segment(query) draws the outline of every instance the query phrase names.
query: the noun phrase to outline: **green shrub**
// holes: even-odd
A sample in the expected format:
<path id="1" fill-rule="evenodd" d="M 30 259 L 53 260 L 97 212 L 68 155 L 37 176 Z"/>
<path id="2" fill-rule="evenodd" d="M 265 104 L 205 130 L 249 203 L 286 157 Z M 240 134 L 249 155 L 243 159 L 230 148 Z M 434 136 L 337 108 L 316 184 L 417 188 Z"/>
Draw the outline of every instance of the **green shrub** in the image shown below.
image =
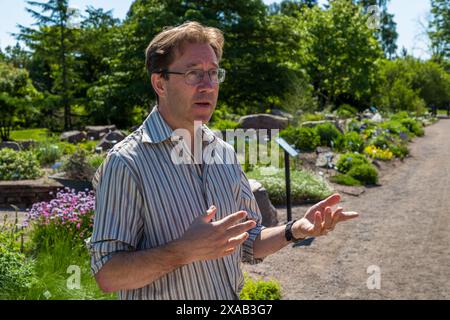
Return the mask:
<path id="1" fill-rule="evenodd" d="M 0 150 L 0 180 L 18 180 L 35 179 L 43 175 L 43 173 L 40 169 L 39 163 L 35 156 L 33 152 L 29 151 L 15 151 L 9 148 L 5 148 Z"/>
<path id="2" fill-rule="evenodd" d="M 336 126 L 331 123 L 326 123 L 315 126 L 315 129 L 317 133 L 320 138 L 320 145 L 325 146 L 332 146 L 332 142 L 336 139 L 341 135 L 340 131 L 336 128 Z"/>
<path id="3" fill-rule="evenodd" d="M 378 183 L 378 173 L 376 169 L 373 165 L 369 164 L 359 164 L 361 165 L 352 166 L 350 170 L 348 171 L 347 175 L 357 180 L 366 185 L 374 185 Z"/>
<path id="4" fill-rule="evenodd" d="M 349 172 L 349 171 L 352 167 L 364 164 L 370 164 L 370 162 L 364 155 L 356 153 L 348 153 L 341 155 L 336 165 L 339 172 L 344 173 L 344 174 Z"/>
<path id="5" fill-rule="evenodd" d="M 342 104 L 336 111 L 337 115 L 341 118 L 351 118 L 355 116 L 357 114 L 358 110 L 354 107 L 348 104 Z"/>
<path id="6" fill-rule="evenodd" d="M 290 172 L 291 182 L 291 199 L 293 204 L 301 204 L 307 202 L 314 202 L 322 200 L 332 194 L 332 190 L 325 180 L 307 171 L 299 171 L 295 170 Z M 259 181 L 266 189 L 269 195 L 271 202 L 275 205 L 281 205 L 286 203 L 286 194 L 284 170 L 272 167 L 256 167 L 255 169 L 247 173 L 247 178 Z"/>
<path id="7" fill-rule="evenodd" d="M 400 137 L 402 133 L 406 135 L 408 139 L 408 140 L 412 138 L 413 135 L 400 121 L 396 120 L 389 120 L 389 121 L 382 123 L 381 126 L 384 129 L 389 133 Z"/>
<path id="8" fill-rule="evenodd" d="M 42 166 L 45 166 L 52 165 L 62 157 L 63 153 L 63 152 L 57 144 L 47 143 L 49 142 L 42 142 L 35 151 L 37 158 Z"/>
<path id="9" fill-rule="evenodd" d="M 394 144 L 391 144 L 389 148 L 391 148 L 390 149 L 396 158 L 397 157 L 401 159 L 403 159 L 409 155 L 409 150 L 406 144 L 398 143 Z"/>
<path id="10" fill-rule="evenodd" d="M 313 121 L 317 121 L 324 120 L 325 119 L 325 115 L 321 113 L 305 113 L 301 115 L 300 119 L 300 123 L 305 122 Z"/>
<path id="11" fill-rule="evenodd" d="M 106 154 L 95 154 L 88 157 L 88 162 L 90 166 L 96 170 L 103 162 L 105 160 Z"/>
<path id="12" fill-rule="evenodd" d="M 339 135 L 335 141 L 334 142 L 334 148 L 340 152 L 350 151 L 351 152 L 362 152 L 364 148 L 364 140 L 357 132 L 353 131 L 348 131 L 350 132 L 347 132 L 343 135 Z"/>
<path id="13" fill-rule="evenodd" d="M 240 300 L 281 300 L 281 288 L 279 284 L 275 281 L 271 280 L 272 281 L 255 280 L 245 274 L 245 283 L 243 288 L 240 294 Z"/>
<path id="14" fill-rule="evenodd" d="M 33 262 L 25 257 L 20 251 L 22 246 L 19 242 L 19 240 L 23 235 L 23 231 L 16 226 L 18 221 L 16 212 L 16 219 L 14 224 L 6 222 L 7 216 L 0 228 L 0 299 L 9 299 L 29 288 L 34 279 L 33 274 Z"/>
<path id="15" fill-rule="evenodd" d="M 361 184 L 361 182 L 350 176 L 345 174 L 337 174 L 331 177 L 330 176 L 330 181 L 338 184 L 350 186 L 360 186 Z"/>
<path id="16" fill-rule="evenodd" d="M 88 153 L 92 153 L 95 152 L 95 149 L 98 143 L 98 141 L 85 141 L 87 142 L 83 142 L 76 145 L 76 147 L 80 148 L 88 152 Z"/>
<path id="17" fill-rule="evenodd" d="M 412 133 L 417 136 L 423 136 L 424 134 L 424 130 L 422 124 L 418 121 L 414 119 L 410 118 L 407 118 L 400 120 L 400 123 Z"/>
<path id="18" fill-rule="evenodd" d="M 237 128 L 239 123 L 235 121 L 228 119 L 219 119 L 213 124 L 212 128 L 220 131 L 224 131 L 230 129 L 235 129 Z"/>
<path id="19" fill-rule="evenodd" d="M 76 145 L 73 144 L 68 142 L 62 141 L 60 142 L 57 143 L 57 144 L 62 151 L 64 155 L 72 155 L 77 149 Z"/>
<path id="20" fill-rule="evenodd" d="M 293 127 L 288 127 L 280 132 L 280 136 L 286 139 L 290 144 L 294 144 L 296 148 L 302 151 L 314 151 L 320 144 L 320 138 L 317 133 L 315 129 L 311 128 L 303 127 L 299 128 Z"/>
<path id="21" fill-rule="evenodd" d="M 31 286 L 33 279 L 33 265 L 31 261 L 26 259 L 26 258 L 22 253 L 8 250 L 0 244 L 0 299 L 8 299 L 12 295 L 25 290 Z"/>
<path id="22" fill-rule="evenodd" d="M 84 149 L 78 148 L 63 164 L 62 169 L 65 173 L 65 176 L 71 179 L 78 180 L 87 181 L 91 181 L 95 173 L 96 168 L 91 166 L 88 161 L 88 153 Z"/>

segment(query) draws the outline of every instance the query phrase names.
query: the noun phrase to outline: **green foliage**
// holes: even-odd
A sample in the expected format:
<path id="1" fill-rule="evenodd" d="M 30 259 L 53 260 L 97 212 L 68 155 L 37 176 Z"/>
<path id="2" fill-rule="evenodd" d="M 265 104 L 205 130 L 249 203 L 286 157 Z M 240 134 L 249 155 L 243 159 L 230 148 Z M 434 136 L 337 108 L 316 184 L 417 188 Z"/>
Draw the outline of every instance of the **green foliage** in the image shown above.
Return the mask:
<path id="1" fill-rule="evenodd" d="M 215 121 L 212 127 L 212 128 L 217 130 L 222 131 L 230 129 L 236 129 L 238 126 L 238 122 L 228 119 L 220 119 L 216 121 Z"/>
<path id="2" fill-rule="evenodd" d="M 53 144 L 48 142 L 43 142 L 45 143 L 41 143 L 35 151 L 37 156 L 37 158 L 42 166 L 50 166 L 52 165 L 63 156 L 63 152 L 57 144 Z"/>
<path id="3" fill-rule="evenodd" d="M 307 202 L 319 201 L 331 195 L 332 191 L 328 184 L 321 178 L 308 171 L 296 171 L 291 171 L 291 198 L 293 204 L 301 204 Z M 271 202 L 276 205 L 285 204 L 286 198 L 284 169 L 281 169 L 270 167 L 265 168 L 261 167 L 257 167 L 252 171 L 245 173 L 249 179 L 255 179 L 261 183 L 266 189 L 269 195 Z"/>
<path id="4" fill-rule="evenodd" d="M 378 183 L 378 173 L 376 169 L 373 165 L 369 164 L 358 164 L 360 165 L 355 165 L 351 167 L 351 168 L 347 173 L 347 175 L 357 180 L 366 185 L 374 185 Z"/>
<path id="5" fill-rule="evenodd" d="M 323 113 L 310 113 L 308 112 L 301 115 L 300 120 L 301 123 L 311 121 L 318 121 L 326 119 Z"/>
<path id="6" fill-rule="evenodd" d="M 18 241 L 23 235 L 23 231 L 13 224 L 7 223 L 6 218 L 0 226 L 0 299 L 8 299 L 18 293 L 27 290 L 32 284 L 34 274 L 33 271 L 33 262 L 20 252 L 21 247 Z M 17 224 L 17 213 L 15 223 Z"/>
<path id="7" fill-rule="evenodd" d="M 297 128 L 299 127 L 288 127 L 280 132 L 280 136 L 286 139 L 287 142 L 294 145 L 298 149 L 302 151 L 315 151 L 316 147 L 320 145 L 320 138 L 315 129 L 311 128 L 303 127 Z"/>
<path id="8" fill-rule="evenodd" d="M 350 186 L 360 186 L 361 184 L 361 182 L 350 176 L 345 174 L 341 174 L 339 173 L 335 175 L 331 177 L 330 176 L 330 181 L 338 184 Z"/>
<path id="9" fill-rule="evenodd" d="M 334 147 L 337 151 L 342 152 L 348 151 L 351 152 L 362 152 L 364 148 L 364 139 L 357 132 L 351 131 L 349 131 L 344 134 L 339 135 L 334 142 Z"/>
<path id="10" fill-rule="evenodd" d="M 325 123 L 323 124 L 318 125 L 314 128 L 320 139 L 320 145 L 325 146 L 332 146 L 332 142 L 340 136 L 341 136 L 341 134 L 334 124 L 330 123 Z"/>
<path id="11" fill-rule="evenodd" d="M 258 280 L 253 279 L 246 274 L 245 275 L 245 283 L 243 288 L 240 294 L 240 300 L 280 300 L 282 296 L 281 295 L 281 288 L 278 282 L 272 280 L 268 281 Z"/>
<path id="12" fill-rule="evenodd" d="M 64 172 L 66 177 L 74 180 L 91 181 L 96 169 L 92 167 L 89 163 L 88 158 L 88 153 L 84 149 L 78 148 L 71 156 L 70 154 L 69 158 L 63 163 L 62 169 Z"/>
<path id="13" fill-rule="evenodd" d="M 19 69 L 0 61 L 0 139 L 5 140 L 9 140 L 10 136 L 10 132 L 15 125 L 26 122 L 28 117 L 33 117 L 36 110 L 32 103 L 32 102 L 40 96 L 32 84 L 27 71 L 23 69 Z"/>
<path id="14" fill-rule="evenodd" d="M 424 131 L 422 123 L 414 119 L 411 118 L 401 119 L 400 123 L 412 133 L 417 136 L 422 136 L 424 135 Z"/>
<path id="15" fill-rule="evenodd" d="M 344 173 L 344 174 L 349 172 L 350 171 L 352 167 L 364 164 L 370 165 L 370 161 L 362 154 L 356 153 L 347 153 L 342 155 L 341 155 L 336 165 L 339 172 Z"/>
<path id="16" fill-rule="evenodd" d="M 9 148 L 5 148 L 0 150 L 0 180 L 20 180 L 35 179 L 39 177 L 43 174 L 40 169 L 39 163 L 35 156 L 32 152 L 26 151 L 15 151 Z"/>
<path id="17" fill-rule="evenodd" d="M 298 21 L 296 30 L 306 38 L 301 40 L 307 44 L 309 54 L 302 57 L 300 62 L 308 72 L 314 85 L 315 92 L 319 99 L 321 106 L 332 104 L 339 105 L 341 100 L 350 101 L 356 105 L 369 106 L 372 95 L 376 92 L 378 75 L 376 61 L 381 58 L 383 54 L 375 35 L 373 29 L 369 28 L 366 16 L 361 13 L 360 8 L 351 1 L 343 0 L 331 1 L 329 9 L 324 10 L 317 6 L 305 11 Z"/>
<path id="18" fill-rule="evenodd" d="M 348 104 L 342 104 L 336 111 L 337 115 L 341 118 L 345 118 L 344 119 L 355 117 L 358 111 L 355 107 L 354 107 Z"/>

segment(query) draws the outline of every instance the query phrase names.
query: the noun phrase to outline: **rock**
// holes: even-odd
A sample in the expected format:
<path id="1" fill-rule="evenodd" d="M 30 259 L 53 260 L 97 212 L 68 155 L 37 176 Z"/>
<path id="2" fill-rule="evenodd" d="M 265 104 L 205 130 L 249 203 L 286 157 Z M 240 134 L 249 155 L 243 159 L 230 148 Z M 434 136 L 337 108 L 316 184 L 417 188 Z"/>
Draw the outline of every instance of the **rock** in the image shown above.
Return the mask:
<path id="1" fill-rule="evenodd" d="M 71 131 L 63 132 L 60 137 L 61 142 L 62 141 L 66 141 L 70 143 L 77 143 L 81 142 L 87 138 L 86 134 L 83 132 L 75 130 L 76 131 Z"/>
<path id="2" fill-rule="evenodd" d="M 115 130 L 116 130 L 116 126 L 114 125 L 108 125 L 104 126 L 87 126 L 86 125 L 85 130 L 87 133 L 87 139 L 92 140 L 97 140 L 101 139 L 103 135 Z"/>
<path id="3" fill-rule="evenodd" d="M 37 142 L 33 140 L 24 140 L 26 141 L 21 141 L 17 142 L 21 147 L 24 150 L 29 150 L 36 147 L 37 146 Z"/>
<path id="4" fill-rule="evenodd" d="M 118 130 L 115 130 L 115 131 L 105 134 L 97 146 L 96 145 L 96 150 L 98 150 L 97 148 L 101 148 L 103 151 L 107 151 L 112 148 L 115 144 L 123 140 L 126 136 L 124 133 Z"/>
<path id="5" fill-rule="evenodd" d="M 119 130 L 115 130 L 115 131 L 108 133 L 104 136 L 105 139 L 109 141 L 114 141 L 119 142 L 123 140 L 126 136 L 124 133 Z"/>
<path id="6" fill-rule="evenodd" d="M 0 150 L 2 149 L 9 148 L 16 151 L 20 151 L 21 150 L 20 146 L 17 142 L 9 141 L 4 141 L 0 143 Z"/>
<path id="7" fill-rule="evenodd" d="M 325 120 L 329 120 L 333 121 L 337 120 L 337 116 L 333 114 L 326 114 L 325 116 Z"/>
<path id="8" fill-rule="evenodd" d="M 137 130 L 141 125 L 136 125 L 132 126 L 129 130 L 131 132 L 133 132 Z"/>
<path id="9" fill-rule="evenodd" d="M 326 152 L 324 153 L 319 153 L 319 154 L 316 161 L 316 167 L 327 168 L 332 168 L 333 166 L 333 162 L 334 154 L 331 152 Z"/>
<path id="10" fill-rule="evenodd" d="M 287 112 L 280 109 L 278 109 L 274 108 L 276 109 L 271 109 L 271 114 L 274 115 L 283 117 L 289 119 L 289 121 L 292 121 L 293 119 L 293 115 Z"/>
<path id="11" fill-rule="evenodd" d="M 331 152 L 332 149 L 329 147 L 320 146 L 316 148 L 316 153 L 319 153 L 317 154 L 322 153 Z"/>
<path id="12" fill-rule="evenodd" d="M 376 113 L 372 116 L 371 120 L 378 123 L 383 121 L 383 119 L 381 115 L 382 114 Z"/>
<path id="13" fill-rule="evenodd" d="M 282 130 L 288 126 L 288 119 L 284 117 L 274 115 L 266 114 L 255 114 L 246 116 L 240 118 L 239 123 L 239 127 L 245 129 L 277 129 Z"/>
<path id="14" fill-rule="evenodd" d="M 277 212 L 275 208 L 271 203 L 266 189 L 257 181 L 253 179 L 249 179 L 250 186 L 254 195 L 262 215 L 262 225 L 269 227 L 278 225 Z"/>

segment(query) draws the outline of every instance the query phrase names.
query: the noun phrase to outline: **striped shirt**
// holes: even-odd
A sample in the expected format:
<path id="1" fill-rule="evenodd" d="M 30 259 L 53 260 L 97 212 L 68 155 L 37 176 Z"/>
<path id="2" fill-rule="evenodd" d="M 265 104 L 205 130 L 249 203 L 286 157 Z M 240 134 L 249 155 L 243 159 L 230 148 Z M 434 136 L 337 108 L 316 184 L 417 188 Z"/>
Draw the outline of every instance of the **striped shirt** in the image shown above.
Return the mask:
<path id="1" fill-rule="evenodd" d="M 236 211 L 243 210 L 248 211 L 248 217 L 256 221 L 257 225 L 247 233 L 251 236 L 232 254 L 216 260 L 199 261 L 182 266 L 141 288 L 132 290 L 123 290 L 118 292 L 118 299 L 193 299 L 197 300 L 238 299 L 244 282 L 241 266 L 241 261 L 253 264 L 262 261 L 253 257 L 253 242 L 264 227 L 261 224 L 261 215 L 247 179 L 237 159 L 233 147 L 216 136 L 204 124 L 201 128 L 204 138 L 204 146 L 211 147 L 216 150 L 225 150 L 234 157 L 234 162 L 191 164 L 176 164 L 171 158 L 171 153 L 176 144 L 171 137 L 174 132 L 169 126 L 155 107 L 139 129 L 114 146 L 92 180 L 96 191 L 96 211 L 93 234 L 90 241 L 91 259 L 91 267 L 93 274 L 97 273 L 115 252 L 142 250 L 159 247 L 181 237 L 196 217 L 205 213 L 211 205 L 216 205 L 217 211 L 213 221 L 219 220 Z M 217 152 L 214 157 L 219 158 L 224 155 Z"/>

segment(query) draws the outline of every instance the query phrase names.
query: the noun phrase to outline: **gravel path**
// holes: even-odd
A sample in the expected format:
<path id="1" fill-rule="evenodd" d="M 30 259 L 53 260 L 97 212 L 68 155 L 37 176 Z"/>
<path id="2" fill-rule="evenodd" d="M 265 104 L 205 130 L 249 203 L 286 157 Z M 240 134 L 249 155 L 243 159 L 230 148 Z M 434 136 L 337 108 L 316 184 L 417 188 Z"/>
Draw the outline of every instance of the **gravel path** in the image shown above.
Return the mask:
<path id="1" fill-rule="evenodd" d="M 354 220 L 338 225 L 335 231 L 328 236 L 315 239 L 309 247 L 286 247 L 257 265 L 244 265 L 244 270 L 253 276 L 277 280 L 281 283 L 283 299 L 450 299 L 450 190 L 448 186 L 450 182 L 450 120 L 442 119 L 437 123 L 426 128 L 426 136 L 415 140 L 410 146 L 412 156 L 384 173 L 381 180 L 382 186 L 368 189 L 359 198 L 344 194 L 342 203 L 345 209 L 360 212 L 361 216 Z M 367 284 L 368 278 L 374 279 L 373 269 L 367 270 L 371 266 L 379 267 L 380 288 L 369 289 Z M 309 206 L 299 206 L 292 209 L 294 218 L 300 218 Z M 286 221 L 285 210 L 279 208 L 279 221 Z"/>

